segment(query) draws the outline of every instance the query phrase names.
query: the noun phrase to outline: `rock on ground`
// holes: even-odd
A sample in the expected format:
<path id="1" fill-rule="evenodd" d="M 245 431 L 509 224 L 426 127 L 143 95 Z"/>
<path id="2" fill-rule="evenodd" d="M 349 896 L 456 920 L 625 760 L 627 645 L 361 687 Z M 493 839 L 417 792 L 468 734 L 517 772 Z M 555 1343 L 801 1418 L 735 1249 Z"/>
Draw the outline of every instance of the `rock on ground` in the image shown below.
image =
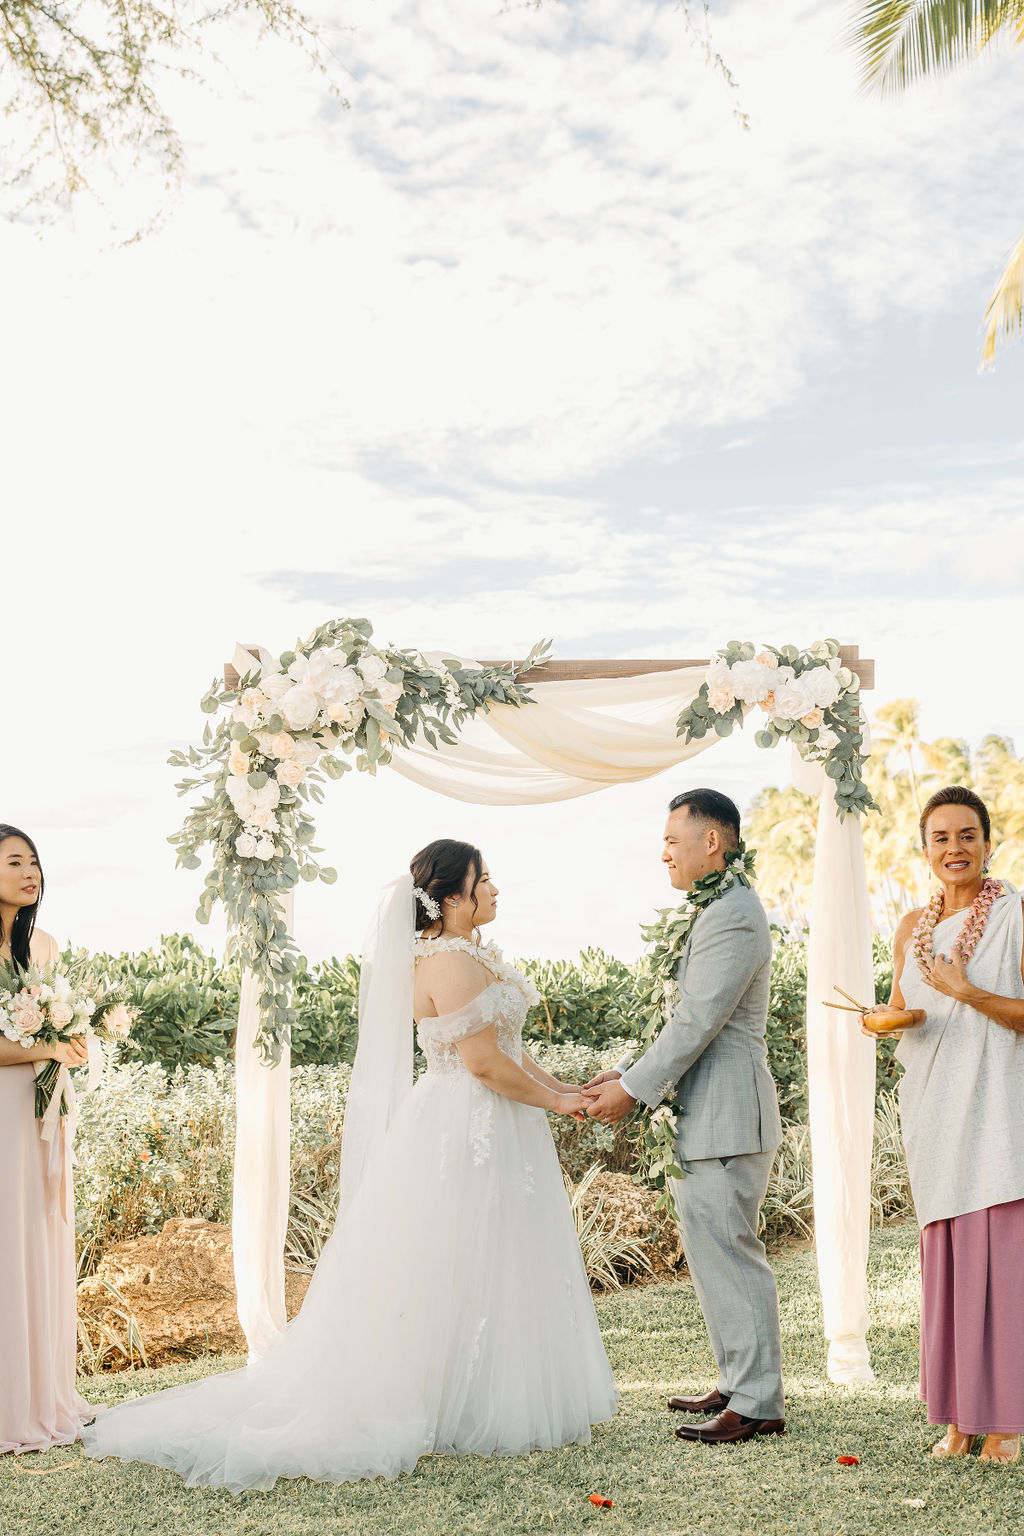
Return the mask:
<path id="1" fill-rule="evenodd" d="M 124 1241 L 107 1250 L 93 1275 L 78 1284 L 78 1314 L 94 1345 L 101 1343 L 103 1324 L 115 1336 L 124 1337 L 127 1329 L 121 1314 L 127 1309 L 134 1315 L 150 1367 L 207 1353 L 245 1353 L 246 1343 L 237 1317 L 230 1227 L 200 1218 L 169 1219 L 160 1234 Z M 311 1277 L 285 1271 L 286 1313 L 290 1319 L 300 1308 Z M 130 1362 L 113 1352 L 105 1364 L 124 1367 Z M 104 1281 L 120 1293 L 126 1308 L 113 1296 Z"/>

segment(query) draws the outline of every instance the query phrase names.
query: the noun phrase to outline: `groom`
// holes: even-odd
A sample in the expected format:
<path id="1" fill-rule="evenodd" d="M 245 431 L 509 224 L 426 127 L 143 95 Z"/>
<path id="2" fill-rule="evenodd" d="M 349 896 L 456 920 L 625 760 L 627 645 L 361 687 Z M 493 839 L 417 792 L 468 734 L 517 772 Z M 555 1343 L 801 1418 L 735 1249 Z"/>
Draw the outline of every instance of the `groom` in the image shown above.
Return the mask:
<path id="1" fill-rule="evenodd" d="M 672 1183 L 686 1258 L 718 1366 L 718 1385 L 701 1397 L 670 1397 L 668 1407 L 713 1417 L 701 1424 L 684 1423 L 674 1431 L 679 1439 L 724 1445 L 785 1431 L 778 1304 L 774 1278 L 758 1236 L 759 1216 L 781 1130 L 776 1089 L 768 1067 L 765 1035 L 771 951 L 770 931 L 760 900 L 749 886 L 736 881 L 698 914 L 678 967 L 679 1004 L 650 1047 L 633 1065 L 600 1074 L 584 1088 L 590 1116 L 612 1126 L 641 1102 L 652 1108 L 671 1097 L 677 1116 L 677 1153 L 685 1177 Z M 726 857 L 740 845 L 740 815 L 733 801 L 714 789 L 700 788 L 676 796 L 670 803 L 662 856 L 674 889 L 687 892 L 702 876 L 727 869 Z"/>

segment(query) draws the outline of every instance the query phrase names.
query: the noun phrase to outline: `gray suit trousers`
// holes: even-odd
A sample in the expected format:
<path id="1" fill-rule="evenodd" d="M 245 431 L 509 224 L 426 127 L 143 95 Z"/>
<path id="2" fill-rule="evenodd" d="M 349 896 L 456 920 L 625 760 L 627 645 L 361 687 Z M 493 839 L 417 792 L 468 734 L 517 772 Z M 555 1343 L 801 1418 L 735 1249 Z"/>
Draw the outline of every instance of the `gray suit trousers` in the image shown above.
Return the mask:
<path id="1" fill-rule="evenodd" d="M 778 1302 L 775 1280 L 758 1235 L 759 1215 L 774 1158 L 772 1151 L 683 1162 L 685 1178 L 670 1181 L 678 1212 L 684 1251 L 719 1370 L 718 1389 L 731 1394 L 730 1408 L 749 1418 L 784 1419 L 785 1411 L 781 1371 L 781 1347 Z"/>

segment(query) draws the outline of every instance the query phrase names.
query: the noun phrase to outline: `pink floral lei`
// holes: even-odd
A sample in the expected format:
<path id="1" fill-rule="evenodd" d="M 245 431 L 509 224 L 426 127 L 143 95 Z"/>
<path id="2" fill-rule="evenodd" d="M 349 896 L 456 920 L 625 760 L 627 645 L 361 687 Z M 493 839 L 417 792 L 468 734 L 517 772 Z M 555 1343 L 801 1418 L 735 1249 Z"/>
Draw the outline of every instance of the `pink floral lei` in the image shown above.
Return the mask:
<path id="1" fill-rule="evenodd" d="M 986 878 L 973 904 L 963 927 L 952 948 L 953 953 L 959 955 L 965 963 L 972 957 L 981 938 L 994 902 L 1004 894 L 1002 886 L 998 879 Z M 940 889 L 929 901 L 914 929 L 912 939 L 912 955 L 922 969 L 933 952 L 933 934 L 944 908 L 944 892 Z"/>

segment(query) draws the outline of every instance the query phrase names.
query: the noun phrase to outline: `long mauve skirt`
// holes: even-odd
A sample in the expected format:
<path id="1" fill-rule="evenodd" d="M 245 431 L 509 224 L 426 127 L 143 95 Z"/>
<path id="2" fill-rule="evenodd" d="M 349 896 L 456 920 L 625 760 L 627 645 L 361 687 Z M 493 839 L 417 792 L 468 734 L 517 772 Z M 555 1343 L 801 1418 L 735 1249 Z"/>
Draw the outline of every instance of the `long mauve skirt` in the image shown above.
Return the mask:
<path id="1" fill-rule="evenodd" d="M 921 1232 L 922 1310 L 920 1361 L 920 1395 L 931 1423 L 957 1425 L 964 1433 L 1024 1433 L 1024 1198 L 927 1225 Z"/>
<path id="2" fill-rule="evenodd" d="M 84 1423 L 96 1413 L 76 1391 L 76 1350 L 77 1345 L 75 1231 L 59 1211 L 49 1215 L 45 1151 L 34 1114 L 34 1073 L 31 1064 L 0 1067 L 0 1453 L 38 1451 L 75 1441 Z"/>

